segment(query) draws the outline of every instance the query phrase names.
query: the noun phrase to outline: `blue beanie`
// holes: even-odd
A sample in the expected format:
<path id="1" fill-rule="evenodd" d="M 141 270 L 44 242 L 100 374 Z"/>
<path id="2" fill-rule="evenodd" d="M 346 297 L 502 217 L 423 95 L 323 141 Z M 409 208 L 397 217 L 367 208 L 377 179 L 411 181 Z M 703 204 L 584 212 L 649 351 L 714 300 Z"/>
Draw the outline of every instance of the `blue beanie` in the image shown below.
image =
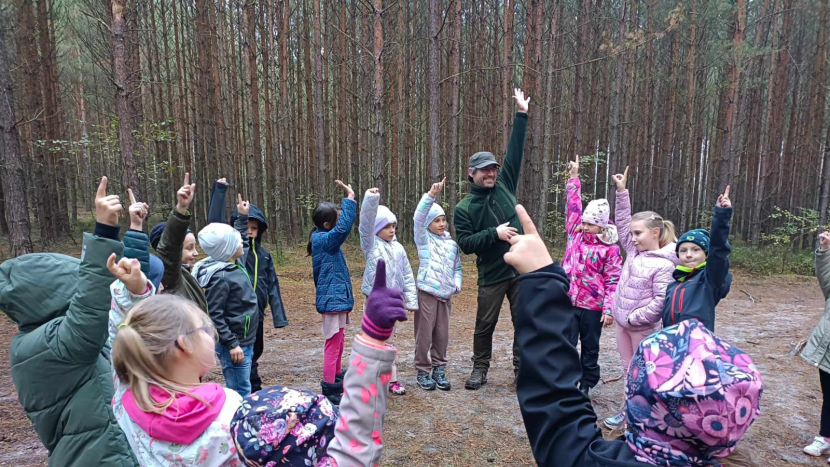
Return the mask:
<path id="1" fill-rule="evenodd" d="M 676 246 L 676 252 L 679 252 L 680 245 L 683 243 L 693 243 L 701 247 L 708 256 L 710 241 L 710 235 L 708 231 L 703 229 L 694 229 L 682 234 L 678 240 Z"/>
<path id="2" fill-rule="evenodd" d="M 161 259 L 151 253 L 149 263 L 150 264 L 149 271 L 147 275 L 148 280 L 152 283 L 156 290 L 158 290 L 161 281 L 164 273 L 164 265 Z"/>
<path id="3" fill-rule="evenodd" d="M 154 250 L 157 250 L 158 246 L 167 222 L 161 222 L 154 226 L 151 230 L 149 236 L 149 240 Z"/>

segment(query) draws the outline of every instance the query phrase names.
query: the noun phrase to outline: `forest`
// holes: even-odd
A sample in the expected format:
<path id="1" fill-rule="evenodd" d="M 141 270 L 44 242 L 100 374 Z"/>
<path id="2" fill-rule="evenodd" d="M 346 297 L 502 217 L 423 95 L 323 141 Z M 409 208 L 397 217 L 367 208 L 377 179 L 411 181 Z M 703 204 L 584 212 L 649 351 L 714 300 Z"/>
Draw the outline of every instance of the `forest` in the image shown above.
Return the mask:
<path id="1" fill-rule="evenodd" d="M 128 186 L 157 213 L 167 212 L 186 171 L 196 180 L 195 228 L 204 226 L 211 181 L 221 177 L 265 212 L 280 243 L 299 241 L 310 231 L 310 210 L 318 201 L 339 198 L 333 179 L 350 182 L 358 193 L 379 186 L 385 203 L 399 216 L 401 237 L 411 237 L 411 215 L 421 194 L 442 177 L 448 178 L 443 204 L 452 222 L 452 207 L 468 191 L 467 160 L 475 151 L 488 150 L 502 157 L 511 130 L 514 86 L 531 96 L 529 128 L 518 196 L 548 239 L 563 242 L 564 189 L 567 161 L 580 154 L 585 197 L 614 197 L 610 176 L 629 167 L 634 209 L 658 211 L 683 229 L 706 225 L 718 193 L 731 184 L 735 205 L 734 238 L 749 245 L 785 244 L 795 248 L 811 246 L 815 231 L 826 224 L 830 175 L 830 116 L 827 111 L 829 0 L 4 0 L 0 5 L 0 225 L 14 256 L 42 248 L 70 233 L 79 217 L 89 212 L 99 177 L 109 175 L 111 191 L 124 195 Z"/>

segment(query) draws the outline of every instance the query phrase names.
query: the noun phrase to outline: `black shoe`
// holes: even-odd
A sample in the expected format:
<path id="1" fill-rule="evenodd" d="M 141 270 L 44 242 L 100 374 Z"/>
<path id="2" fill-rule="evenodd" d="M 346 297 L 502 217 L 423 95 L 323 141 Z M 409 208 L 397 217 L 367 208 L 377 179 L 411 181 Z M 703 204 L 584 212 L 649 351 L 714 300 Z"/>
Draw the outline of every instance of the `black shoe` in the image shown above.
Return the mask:
<path id="1" fill-rule="evenodd" d="M 328 383 L 324 381 L 321 381 L 322 394 L 335 406 L 339 406 L 343 395 L 343 387 L 342 383 Z"/>
<path id="2" fill-rule="evenodd" d="M 432 375 L 432 379 L 433 379 L 437 388 L 441 390 L 448 391 L 451 389 L 451 384 L 447 379 L 445 373 L 445 366 L 440 366 L 433 369 Z"/>
<path id="3" fill-rule="evenodd" d="M 339 384 L 343 382 L 347 370 L 343 369 L 339 374 L 335 375 L 335 383 L 337 383 Z"/>
<path id="4" fill-rule="evenodd" d="M 586 385 L 585 384 L 581 382 L 577 384 L 577 386 L 580 390 L 586 397 L 590 399 L 590 393 L 591 387 Z"/>
<path id="5" fill-rule="evenodd" d="M 478 390 L 487 383 L 487 369 L 473 369 L 472 373 L 470 377 L 465 384 L 465 388 L 469 390 Z"/>
<path id="6" fill-rule="evenodd" d="M 420 371 L 419 369 L 417 376 L 417 383 L 420 388 L 424 390 L 430 391 L 436 389 L 436 382 L 432 378 L 428 372 Z"/>

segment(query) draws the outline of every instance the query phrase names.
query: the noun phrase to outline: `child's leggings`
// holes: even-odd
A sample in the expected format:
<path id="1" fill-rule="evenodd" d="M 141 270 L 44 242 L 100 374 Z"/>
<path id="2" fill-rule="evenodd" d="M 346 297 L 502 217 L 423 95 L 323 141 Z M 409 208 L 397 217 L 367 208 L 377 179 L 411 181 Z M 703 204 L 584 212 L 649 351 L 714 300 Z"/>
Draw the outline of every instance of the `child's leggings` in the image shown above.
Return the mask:
<path id="1" fill-rule="evenodd" d="M 630 363 L 642 340 L 653 333 L 660 329 L 660 322 L 653 328 L 642 330 L 628 330 L 617 323 L 615 324 L 616 332 L 616 337 L 617 345 L 620 356 L 622 362 L 624 379 L 627 383 L 627 376 Z"/>
<path id="2" fill-rule="evenodd" d="M 344 349 L 344 328 L 340 328 L 339 331 L 330 338 L 326 340 L 324 351 L 323 380 L 327 383 L 334 383 L 336 375 L 340 373 L 342 368 L 342 356 Z"/>

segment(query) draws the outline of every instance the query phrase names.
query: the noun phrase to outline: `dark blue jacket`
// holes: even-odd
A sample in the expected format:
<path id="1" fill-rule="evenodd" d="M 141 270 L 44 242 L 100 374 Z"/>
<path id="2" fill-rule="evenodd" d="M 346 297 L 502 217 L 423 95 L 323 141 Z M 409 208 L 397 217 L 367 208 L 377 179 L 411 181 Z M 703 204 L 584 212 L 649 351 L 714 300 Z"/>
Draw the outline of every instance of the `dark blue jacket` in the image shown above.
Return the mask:
<path id="1" fill-rule="evenodd" d="M 708 330 L 715 333 L 715 309 L 721 299 L 725 298 L 730 290 L 732 276 L 729 270 L 729 256 L 731 249 L 728 239 L 733 208 L 722 208 L 715 206 L 710 234 L 710 245 L 705 267 L 699 271 L 694 271 L 690 274 L 677 270 L 675 272 L 675 279 L 686 278 L 681 282 L 676 280 L 668 285 L 662 315 L 662 327 L 669 327 L 682 321 L 695 318 L 702 322 Z"/>
<path id="2" fill-rule="evenodd" d="M 648 465 L 637 461 L 627 444 L 621 439 L 605 440 L 597 424 L 597 418 L 589 398 L 576 387 L 582 376 L 582 371 L 579 354 L 569 338 L 574 309 L 568 296 L 569 282 L 566 273 L 556 262 L 535 272 L 519 276 L 516 308 L 515 337 L 520 350 L 520 363 L 517 381 L 517 394 L 527 434 L 537 465 L 543 467 L 643 467 Z"/>
<path id="3" fill-rule="evenodd" d="M 270 306 L 275 329 L 288 326 L 285 310 L 273 261 L 269 251 L 261 244 L 268 227 L 266 218 L 261 210 L 257 206 L 250 204 L 248 219 L 253 219 L 259 222 L 258 238 L 249 238 L 248 244 L 243 247 L 244 252 L 239 261 L 244 264 L 252 281 L 260 313 L 259 318 L 260 322 L 264 321 L 264 310 Z M 216 222 L 227 223 L 224 206 L 228 186 L 214 181 L 210 202 L 208 222 Z M 239 214 L 235 208 L 231 215 L 230 225 L 235 226 Z M 242 235 L 243 240 L 247 235 Z"/>
<path id="4" fill-rule="evenodd" d="M 322 314 L 329 313 L 351 311 L 354 305 L 354 299 L 350 275 L 341 246 L 347 238 L 354 223 L 357 210 L 357 204 L 355 200 L 344 198 L 341 203 L 341 213 L 335 227 L 329 231 L 316 230 L 311 235 L 311 245 L 313 269 L 313 275 L 316 287 L 316 298 L 315 303 L 317 311 Z"/>

